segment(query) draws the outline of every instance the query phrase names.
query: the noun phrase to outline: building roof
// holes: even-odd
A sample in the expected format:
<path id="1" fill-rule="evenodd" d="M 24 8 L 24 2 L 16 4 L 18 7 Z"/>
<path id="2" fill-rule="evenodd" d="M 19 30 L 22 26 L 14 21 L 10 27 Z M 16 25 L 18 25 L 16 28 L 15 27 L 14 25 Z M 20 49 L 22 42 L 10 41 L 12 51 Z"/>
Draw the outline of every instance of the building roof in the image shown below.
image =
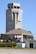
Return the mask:
<path id="1" fill-rule="evenodd" d="M 7 35 L 10 34 L 20 34 L 29 35 L 33 36 L 31 35 L 33 34 L 25 30 L 21 29 L 16 29 L 12 30 L 6 33 Z"/>
<path id="2" fill-rule="evenodd" d="M 19 6 L 20 8 L 20 3 L 9 3 L 8 6 Z"/>

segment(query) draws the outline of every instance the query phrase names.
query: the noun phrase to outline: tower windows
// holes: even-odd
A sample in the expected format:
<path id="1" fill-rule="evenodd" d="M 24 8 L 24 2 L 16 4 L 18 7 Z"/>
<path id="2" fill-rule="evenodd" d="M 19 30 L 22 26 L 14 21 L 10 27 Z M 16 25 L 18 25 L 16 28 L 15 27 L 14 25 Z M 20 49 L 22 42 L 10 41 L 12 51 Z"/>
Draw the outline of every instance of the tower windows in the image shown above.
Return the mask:
<path id="1" fill-rule="evenodd" d="M 21 7 L 16 7 L 19 9 Z"/>
<path id="2" fill-rule="evenodd" d="M 13 6 L 10 7 L 13 8 Z"/>
<path id="3" fill-rule="evenodd" d="M 8 7 L 9 9 L 11 8 L 9 7 Z"/>
<path id="4" fill-rule="evenodd" d="M 16 8 L 16 6 L 13 7 Z"/>
<path id="5" fill-rule="evenodd" d="M 15 6 L 13 7 L 19 9 L 21 7 L 17 6 Z"/>

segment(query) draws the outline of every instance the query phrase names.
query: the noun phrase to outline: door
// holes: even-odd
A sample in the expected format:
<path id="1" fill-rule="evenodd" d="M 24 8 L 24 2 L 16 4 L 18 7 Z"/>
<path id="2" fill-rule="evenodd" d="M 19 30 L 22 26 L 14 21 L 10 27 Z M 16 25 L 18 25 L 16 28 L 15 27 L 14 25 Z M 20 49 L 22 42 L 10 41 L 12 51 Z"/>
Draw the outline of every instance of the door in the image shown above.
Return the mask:
<path id="1" fill-rule="evenodd" d="M 30 48 L 33 48 L 33 43 L 30 43 Z"/>

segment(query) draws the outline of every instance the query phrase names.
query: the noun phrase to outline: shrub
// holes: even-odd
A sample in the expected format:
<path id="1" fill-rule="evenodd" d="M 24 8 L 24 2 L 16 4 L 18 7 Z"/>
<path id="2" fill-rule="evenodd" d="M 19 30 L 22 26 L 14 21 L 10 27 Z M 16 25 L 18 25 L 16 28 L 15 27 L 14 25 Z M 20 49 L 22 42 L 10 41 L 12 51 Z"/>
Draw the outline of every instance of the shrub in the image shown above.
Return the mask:
<path id="1" fill-rule="evenodd" d="M 16 42 L 12 41 L 14 42 L 0 42 L 0 47 L 16 47 L 16 45 L 17 47 Z"/>
<path id="2" fill-rule="evenodd" d="M 5 43 L 2 43 L 2 47 L 5 47 Z"/>
<path id="3" fill-rule="evenodd" d="M 6 44 L 5 42 L 6 47 L 11 47 L 13 46 L 9 43 L 11 42 L 7 42 Z"/>
<path id="4" fill-rule="evenodd" d="M 11 42 L 12 47 L 16 47 L 17 46 L 16 42 L 12 41 L 14 42 Z"/>
<path id="5" fill-rule="evenodd" d="M 1 42 L 0 43 L 0 47 L 5 47 L 5 43 Z"/>

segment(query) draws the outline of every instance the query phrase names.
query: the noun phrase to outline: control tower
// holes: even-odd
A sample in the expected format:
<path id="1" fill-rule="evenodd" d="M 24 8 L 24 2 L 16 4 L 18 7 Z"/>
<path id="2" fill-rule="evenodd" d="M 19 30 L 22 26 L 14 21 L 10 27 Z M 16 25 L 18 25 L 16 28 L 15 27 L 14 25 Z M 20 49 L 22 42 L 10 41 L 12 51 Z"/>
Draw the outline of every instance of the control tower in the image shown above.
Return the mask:
<path id="1" fill-rule="evenodd" d="M 23 12 L 20 8 L 20 3 L 9 3 L 8 5 L 8 9 L 6 11 L 6 32 L 7 32 L 14 29 L 22 28 L 22 14 Z"/>

